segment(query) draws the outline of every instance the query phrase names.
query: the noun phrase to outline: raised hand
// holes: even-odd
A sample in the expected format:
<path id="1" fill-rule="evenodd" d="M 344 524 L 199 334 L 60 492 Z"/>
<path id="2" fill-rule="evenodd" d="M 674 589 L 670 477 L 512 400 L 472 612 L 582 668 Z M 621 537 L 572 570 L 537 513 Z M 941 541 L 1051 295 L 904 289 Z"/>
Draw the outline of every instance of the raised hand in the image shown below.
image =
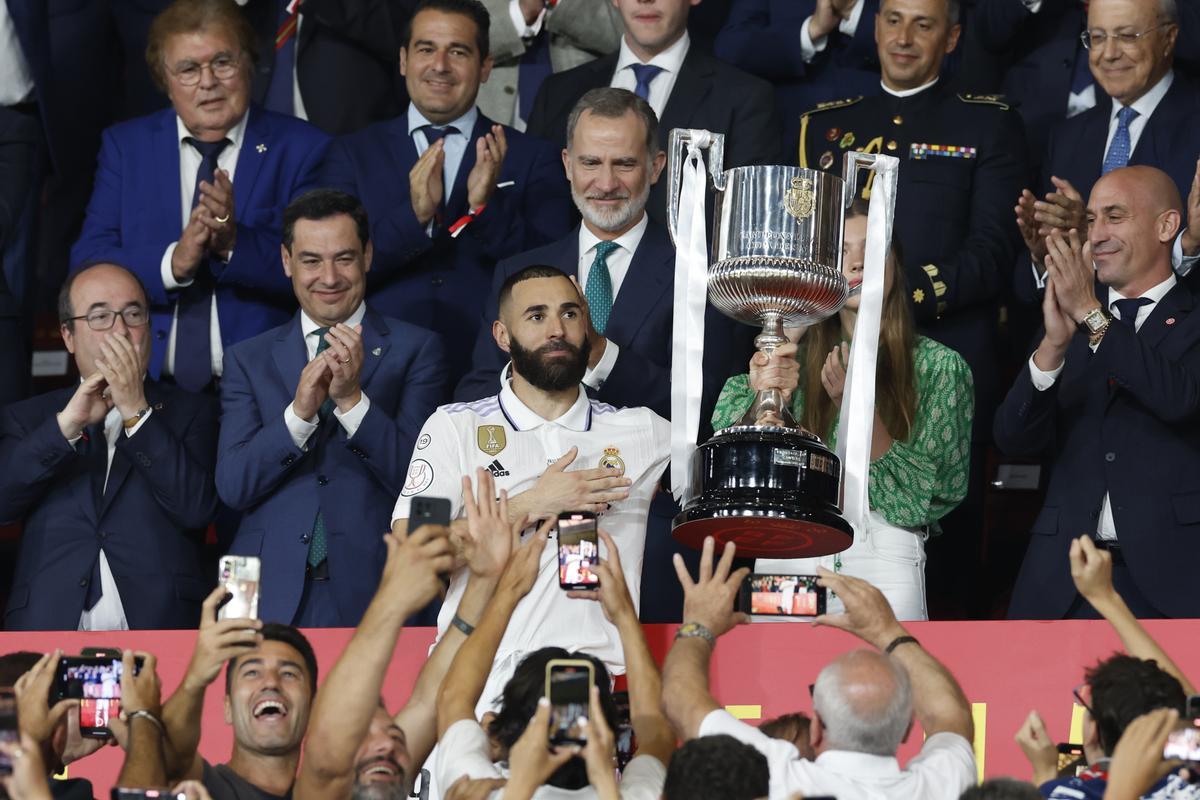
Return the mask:
<path id="1" fill-rule="evenodd" d="M 514 550 L 519 547 L 520 533 L 528 523 L 523 519 L 510 524 L 507 492 L 502 490 L 496 499 L 494 479 L 488 469 L 476 468 L 477 491 L 473 489 L 470 477 L 463 475 L 462 484 L 467 524 L 458 528 L 454 535 L 468 567 L 473 574 L 483 577 L 498 577 L 504 570 Z"/>
<path id="2" fill-rule="evenodd" d="M 330 360 L 322 355 L 310 361 L 301 372 L 292 405 L 294 413 L 302 420 L 310 420 L 315 417 L 329 394 L 333 376 L 330 366 Z"/>
<path id="3" fill-rule="evenodd" d="M 1040 227 L 1041 236 L 1048 235 L 1053 228 L 1065 232 L 1073 229 L 1080 232 L 1086 232 L 1086 205 L 1081 195 L 1070 182 L 1053 176 L 1050 180 L 1057 190 L 1047 194 L 1044 200 L 1034 202 L 1034 219 Z"/>
<path id="4" fill-rule="evenodd" d="M 706 536 L 703 545 L 698 580 L 692 580 L 681 556 L 677 552 L 673 557 L 674 568 L 684 592 L 683 622 L 703 625 L 715 636 L 720 636 L 735 626 L 749 621 L 748 615 L 733 610 L 743 580 L 750 571 L 747 567 L 731 571 L 736 547 L 732 542 L 725 545 L 720 561 L 714 566 L 715 539 Z"/>
<path id="5" fill-rule="evenodd" d="M 1112 576 L 1112 556 L 1108 551 L 1097 548 L 1090 536 L 1085 534 L 1072 541 L 1069 552 L 1070 568 L 1073 581 L 1078 592 L 1090 602 L 1106 598 L 1115 593 Z"/>
<path id="6" fill-rule="evenodd" d="M 194 650 L 182 683 L 184 688 L 201 693 L 218 677 L 222 668 L 228 660 L 244 654 L 261 643 L 261 621 L 256 619 L 234 618 L 217 621 L 217 610 L 228 594 L 224 586 L 219 586 L 211 592 L 202 605 L 201 621 Z"/>
<path id="7" fill-rule="evenodd" d="M 449 572 L 454 564 L 448 528 L 434 525 L 422 525 L 410 534 L 390 533 L 384 535 L 387 555 L 382 578 L 380 592 L 392 592 L 397 606 L 416 611 L 442 593 L 443 587 L 440 576 Z"/>
<path id="8" fill-rule="evenodd" d="M 96 361 L 97 372 L 102 375 L 108 387 L 109 398 L 126 420 L 148 406 L 145 395 L 143 377 L 146 360 L 145 354 L 124 334 L 109 332 L 100 346 L 102 357 Z"/>
<path id="9" fill-rule="evenodd" d="M 1046 256 L 1045 236 L 1041 231 L 1041 227 L 1035 217 L 1035 211 L 1036 197 L 1026 188 L 1020 196 L 1014 209 L 1017 225 L 1023 241 L 1036 265 L 1041 266 Z"/>
<path id="10" fill-rule="evenodd" d="M 427 148 L 411 169 L 409 174 L 410 198 L 414 213 L 419 223 L 423 226 L 428 224 L 433 219 L 444 196 L 443 166 L 444 162 L 444 139 L 439 139 Z"/>
<path id="11" fill-rule="evenodd" d="M 866 581 L 818 567 L 819 584 L 836 593 L 837 597 L 842 600 L 845 609 L 844 613 L 820 615 L 814 620 L 815 624 L 838 628 L 854 634 L 866 642 L 881 649 L 897 637 L 905 634 L 886 598 L 878 588 Z"/>
<path id="12" fill-rule="evenodd" d="M 361 325 L 349 326 L 343 323 L 339 323 L 329 329 L 325 337 L 330 346 L 321 354 L 328 364 L 330 379 L 328 386 L 328 395 L 335 403 L 343 414 L 354 408 L 361 399 L 360 375 L 364 359 L 364 349 L 361 334 Z"/>
<path id="13" fill-rule="evenodd" d="M 1031 764 L 1033 775 L 1033 782 L 1038 786 L 1057 777 L 1058 763 L 1058 753 L 1054 742 L 1051 738 L 1040 715 L 1034 709 L 1028 716 L 1015 736 L 1015 740 Z"/>
<path id="14" fill-rule="evenodd" d="M 604 467 L 566 471 L 578 455 L 578 447 L 572 447 L 567 453 L 547 468 L 530 491 L 534 496 L 528 500 L 532 503 L 531 513 L 556 515 L 565 510 L 603 512 L 610 503 L 626 499 L 629 495 L 627 488 L 633 484 L 631 479 L 614 474 L 612 470 Z"/>
<path id="15" fill-rule="evenodd" d="M 503 126 L 494 123 L 490 132 L 476 141 L 476 162 L 467 179 L 468 204 L 470 209 L 474 210 L 487 203 L 496 189 L 496 184 L 501 172 L 507 151 L 507 144 Z"/>
<path id="16" fill-rule="evenodd" d="M 188 222 L 183 230 L 172 254 L 171 263 L 172 273 L 176 281 L 183 283 L 193 279 L 208 252 L 212 239 L 212 228 L 205 221 L 205 217 L 211 217 L 211 213 L 201 204 L 197 204 L 190 213 Z"/>
<path id="17" fill-rule="evenodd" d="M 1055 283 L 1054 291 L 1059 307 L 1075 323 L 1080 322 L 1086 313 L 1100 305 L 1096 298 L 1094 284 L 1095 280 L 1090 241 L 1084 241 L 1077 230 L 1071 230 L 1064 234 L 1056 229 L 1046 238 L 1047 250 L 1046 265 L 1049 279 Z"/>
<path id="18" fill-rule="evenodd" d="M 826 392 L 836 407 L 840 408 L 845 388 L 846 377 L 849 365 L 850 347 L 848 343 L 843 342 L 834 347 L 827 357 L 821 372 L 821 381 Z"/>
<path id="19" fill-rule="evenodd" d="M 594 569 L 600 580 L 598 590 L 573 590 L 566 592 L 569 598 L 600 602 L 604 615 L 611 623 L 616 624 L 623 619 L 636 619 L 637 613 L 627 586 L 622 568 L 618 550 L 610 535 L 605 530 L 599 530 L 599 536 L 607 549 L 607 558 L 599 562 Z"/>
<path id="20" fill-rule="evenodd" d="M 196 208 L 203 208 L 206 213 L 202 213 L 199 218 L 209 231 L 208 251 L 226 260 L 232 252 L 236 244 L 237 223 L 235 213 L 233 184 L 226 169 L 219 169 L 215 172 L 213 184 L 202 180 L 199 185 L 200 197 Z"/>
<path id="21" fill-rule="evenodd" d="M 69 441 L 79 437 L 86 426 L 101 422 L 114 405 L 108 394 L 108 386 L 103 372 L 97 371 L 81 382 L 64 409 L 56 415 L 61 434 Z"/>
<path id="22" fill-rule="evenodd" d="M 755 390 L 777 389 L 782 393 L 785 400 L 789 399 L 799 384 L 799 368 L 796 356 L 798 348 L 797 344 L 789 342 L 780 346 L 769 356 L 761 351 L 756 351 L 752 356 L 749 363 L 749 384 Z"/>

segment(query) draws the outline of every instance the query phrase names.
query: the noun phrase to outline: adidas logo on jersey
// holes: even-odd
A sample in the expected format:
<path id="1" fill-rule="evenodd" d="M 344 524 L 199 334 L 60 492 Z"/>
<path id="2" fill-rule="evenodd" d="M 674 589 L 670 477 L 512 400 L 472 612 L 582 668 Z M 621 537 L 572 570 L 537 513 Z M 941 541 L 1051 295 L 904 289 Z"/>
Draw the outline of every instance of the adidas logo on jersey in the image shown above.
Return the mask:
<path id="1" fill-rule="evenodd" d="M 506 477 L 510 476 L 510 472 L 503 467 L 501 463 L 497 459 L 490 463 L 486 468 L 492 474 L 493 478 Z"/>

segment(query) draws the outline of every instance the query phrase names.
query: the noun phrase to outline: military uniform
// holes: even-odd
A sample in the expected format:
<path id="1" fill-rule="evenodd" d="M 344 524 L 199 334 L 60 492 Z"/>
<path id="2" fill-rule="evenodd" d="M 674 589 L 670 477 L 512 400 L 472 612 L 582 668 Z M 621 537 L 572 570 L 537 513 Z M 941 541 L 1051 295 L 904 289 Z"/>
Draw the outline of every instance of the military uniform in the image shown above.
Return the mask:
<path id="1" fill-rule="evenodd" d="M 843 153 L 850 151 L 887 154 L 900 158 L 894 232 L 900 243 L 912 306 L 920 331 L 958 351 L 973 369 L 976 391 L 976 439 L 986 441 L 997 391 L 996 324 L 998 302 L 1010 279 L 1021 242 L 1012 209 L 1028 178 L 1027 154 L 1022 120 L 999 97 L 956 94 L 942 81 L 913 95 L 901 98 L 887 93 L 826 103 L 801 116 L 800 166 L 840 173 Z M 871 184 L 868 180 L 859 192 L 868 199 Z"/>

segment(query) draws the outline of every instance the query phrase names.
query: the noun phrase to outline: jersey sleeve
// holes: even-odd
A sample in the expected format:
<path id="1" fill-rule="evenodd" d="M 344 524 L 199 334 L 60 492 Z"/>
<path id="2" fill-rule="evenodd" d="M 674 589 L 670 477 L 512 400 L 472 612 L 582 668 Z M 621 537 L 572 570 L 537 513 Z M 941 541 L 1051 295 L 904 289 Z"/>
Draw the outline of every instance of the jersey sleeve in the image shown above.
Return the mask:
<path id="1" fill-rule="evenodd" d="M 426 422 L 418 437 L 405 478 L 402 490 L 393 510 L 392 521 L 409 518 L 411 502 L 414 497 L 431 497 L 446 498 L 451 501 L 451 520 L 459 517 L 463 512 L 461 480 L 464 470 L 458 433 L 448 413 L 439 408 Z"/>

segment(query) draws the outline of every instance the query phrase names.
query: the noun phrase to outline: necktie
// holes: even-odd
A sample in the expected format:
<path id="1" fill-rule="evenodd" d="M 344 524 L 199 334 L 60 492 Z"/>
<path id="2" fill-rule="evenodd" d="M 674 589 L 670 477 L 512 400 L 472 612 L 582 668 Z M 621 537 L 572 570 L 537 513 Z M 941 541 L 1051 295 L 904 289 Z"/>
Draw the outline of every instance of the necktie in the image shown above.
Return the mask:
<path id="1" fill-rule="evenodd" d="M 319 508 L 314 523 L 307 556 L 307 562 L 311 567 L 315 568 L 327 559 L 328 551 L 327 534 L 322 512 Z M 329 329 L 325 326 L 314 331 L 320 336 L 317 351 L 318 355 L 329 347 L 326 335 Z M 320 420 L 324 421 L 333 410 L 334 404 L 331 399 L 326 398 L 321 407 L 319 413 Z"/>
<path id="2" fill-rule="evenodd" d="M 533 104 L 539 88 L 543 81 L 552 74 L 552 68 L 547 33 L 544 27 L 536 36 L 527 41 L 526 48 L 519 65 L 518 74 L 518 83 L 519 115 L 522 120 L 528 120 L 532 111 Z"/>
<path id="3" fill-rule="evenodd" d="M 327 332 L 329 331 L 329 327 L 321 327 L 313 331 L 318 335 L 319 339 L 316 352 L 318 355 L 330 347 L 330 345 L 326 337 Z M 332 413 L 334 406 L 333 400 L 327 397 L 320 408 L 319 412 L 319 416 L 322 421 Z"/>
<path id="4" fill-rule="evenodd" d="M 1119 314 L 1119 322 L 1127 327 L 1131 330 L 1136 330 L 1135 325 L 1139 308 L 1152 302 L 1149 298 L 1140 297 L 1138 298 L 1125 298 L 1114 301 L 1112 304 Z"/>
<path id="5" fill-rule="evenodd" d="M 634 72 L 636 80 L 635 94 L 648 102 L 649 102 L 649 90 L 650 84 L 658 74 L 662 72 L 663 68 L 655 65 L 641 64 L 632 64 L 630 67 Z"/>
<path id="6" fill-rule="evenodd" d="M 186 391 L 200 392 L 212 381 L 212 360 L 210 339 L 211 307 L 214 282 L 206 260 L 196 271 L 192 284 L 180 290 L 178 299 L 174 365 L 174 376 L 177 384 Z M 213 183 L 220 153 L 230 144 L 228 138 L 215 142 L 202 142 L 189 136 L 185 141 L 201 155 L 201 162 L 197 171 L 192 202 L 193 210 L 199 201 L 201 181 Z"/>
<path id="7" fill-rule="evenodd" d="M 289 13 L 289 0 L 278 0 L 279 8 L 278 20 L 279 24 L 275 38 L 274 65 L 264 101 L 265 108 L 276 112 L 291 115 L 295 114 L 294 99 L 293 76 L 295 65 L 295 50 L 300 1 L 296 3 L 296 7 Z"/>
<path id="8" fill-rule="evenodd" d="M 452 125 L 442 126 L 426 125 L 421 128 L 424 133 L 429 146 L 449 135 L 459 133 L 458 127 Z"/>
<path id="9" fill-rule="evenodd" d="M 1130 107 L 1123 107 L 1118 113 L 1118 126 L 1111 143 L 1103 164 L 1102 174 L 1106 174 L 1116 169 L 1124 167 L 1128 164 L 1131 153 L 1131 140 L 1129 126 L 1133 119 L 1138 115 L 1137 111 Z"/>
<path id="10" fill-rule="evenodd" d="M 588 275 L 585 288 L 585 293 L 593 326 L 599 334 L 604 335 L 611 312 L 613 301 L 613 287 L 606 258 L 620 246 L 614 241 L 600 241 L 595 248 L 596 254 Z"/>

